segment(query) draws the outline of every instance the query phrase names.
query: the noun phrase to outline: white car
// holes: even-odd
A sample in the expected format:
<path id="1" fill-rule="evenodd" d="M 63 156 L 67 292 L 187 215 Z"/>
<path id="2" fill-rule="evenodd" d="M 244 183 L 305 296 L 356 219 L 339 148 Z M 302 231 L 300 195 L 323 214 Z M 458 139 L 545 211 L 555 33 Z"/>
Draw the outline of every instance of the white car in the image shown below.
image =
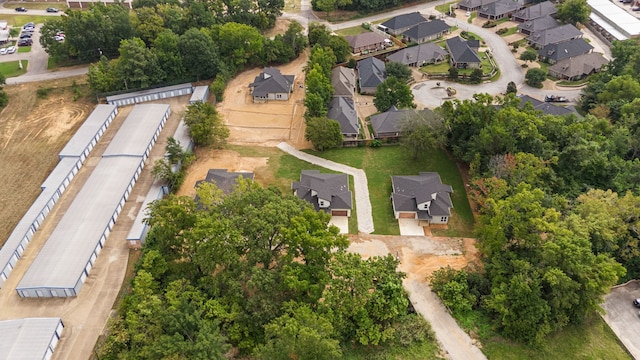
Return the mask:
<path id="1" fill-rule="evenodd" d="M 471 13 L 470 11 L 467 11 L 465 15 L 468 17 L 472 14 Z"/>
<path id="2" fill-rule="evenodd" d="M 16 52 L 17 48 L 15 46 L 11 46 L 7 48 L 7 54 L 12 54 Z"/>
<path id="3" fill-rule="evenodd" d="M 7 54 L 7 48 L 1 48 L 0 51 L 0 55 L 4 55 Z"/>

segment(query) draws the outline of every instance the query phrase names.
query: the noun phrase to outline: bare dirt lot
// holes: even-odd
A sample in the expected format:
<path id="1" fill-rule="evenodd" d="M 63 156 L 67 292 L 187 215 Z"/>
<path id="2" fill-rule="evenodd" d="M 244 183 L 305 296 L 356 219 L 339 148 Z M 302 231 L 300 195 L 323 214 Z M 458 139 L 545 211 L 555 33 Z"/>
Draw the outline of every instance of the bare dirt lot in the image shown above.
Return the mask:
<path id="1" fill-rule="evenodd" d="M 303 102 L 304 96 L 304 73 L 303 69 L 308 59 L 308 50 L 298 58 L 289 64 L 277 67 L 283 75 L 295 75 L 295 84 L 293 93 L 288 101 L 272 101 L 265 103 L 253 103 L 248 86 L 263 69 L 257 68 L 243 72 L 230 81 L 225 91 L 223 101 L 216 107 L 223 116 L 225 121 L 230 130 L 229 143 L 243 145 L 275 146 L 280 142 L 285 141 L 298 149 L 303 148 L 309 148 L 310 144 L 304 138 L 305 129 L 303 116 L 305 111 Z"/>
<path id="2" fill-rule="evenodd" d="M 0 246 L 4 243 L 14 227 L 41 191 L 40 185 L 59 161 L 58 153 L 81 124 L 94 106 L 91 99 L 82 98 L 77 101 L 70 101 L 73 97 L 70 87 L 74 78 L 41 83 L 33 83 L 4 87 L 9 95 L 9 104 L 0 114 L 0 190 L 3 206 L 0 206 Z M 39 99 L 36 94 L 38 87 L 53 89 L 45 99 Z M 83 77 L 75 79 L 79 85 L 84 83 Z"/>

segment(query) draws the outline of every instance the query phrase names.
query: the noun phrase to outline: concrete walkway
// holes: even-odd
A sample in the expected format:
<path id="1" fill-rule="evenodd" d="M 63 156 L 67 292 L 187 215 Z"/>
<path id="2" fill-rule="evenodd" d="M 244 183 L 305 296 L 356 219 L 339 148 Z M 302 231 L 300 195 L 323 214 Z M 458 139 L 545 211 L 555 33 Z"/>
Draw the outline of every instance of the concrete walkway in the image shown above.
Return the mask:
<path id="1" fill-rule="evenodd" d="M 447 358 L 455 360 L 486 360 L 486 356 L 482 353 L 480 349 L 474 345 L 472 339 L 460 328 L 455 320 L 449 313 L 435 293 L 432 292 L 430 288 L 426 283 L 407 278 L 402 282 L 416 311 L 424 317 L 430 324 L 435 333 L 436 337 L 442 348 L 446 352 Z"/>
<path id="2" fill-rule="evenodd" d="M 280 142 L 277 147 L 281 150 L 297 158 L 313 164 L 321 166 L 334 171 L 338 171 L 353 176 L 354 180 L 354 187 L 356 206 L 356 212 L 358 223 L 358 231 L 365 233 L 370 233 L 374 231 L 374 225 L 372 217 L 372 209 L 369 197 L 368 182 L 364 170 L 354 168 L 346 165 L 337 163 L 308 154 L 295 149 L 287 143 Z"/>

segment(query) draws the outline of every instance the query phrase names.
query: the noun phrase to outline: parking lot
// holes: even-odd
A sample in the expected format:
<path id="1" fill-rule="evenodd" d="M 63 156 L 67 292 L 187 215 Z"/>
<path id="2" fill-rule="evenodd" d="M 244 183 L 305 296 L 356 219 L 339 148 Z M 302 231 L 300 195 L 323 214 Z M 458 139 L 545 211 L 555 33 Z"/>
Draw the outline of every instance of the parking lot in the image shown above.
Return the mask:
<path id="1" fill-rule="evenodd" d="M 623 285 L 613 288 L 611 292 L 605 297 L 605 301 L 602 305 L 606 313 L 603 317 L 607 323 L 634 358 L 640 359 L 640 341 L 637 336 L 640 336 L 640 308 L 635 307 L 632 302 L 636 298 L 640 298 L 640 281 L 636 280 Z"/>

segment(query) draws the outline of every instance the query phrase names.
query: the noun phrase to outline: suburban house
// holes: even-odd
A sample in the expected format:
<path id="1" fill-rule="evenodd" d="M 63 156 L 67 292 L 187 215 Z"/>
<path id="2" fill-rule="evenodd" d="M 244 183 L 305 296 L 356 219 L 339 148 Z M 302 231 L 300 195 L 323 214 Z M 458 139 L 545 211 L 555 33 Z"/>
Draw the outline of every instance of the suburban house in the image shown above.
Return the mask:
<path id="1" fill-rule="evenodd" d="M 392 176 L 392 193 L 391 197 L 394 214 L 396 219 L 414 219 L 425 221 L 429 224 L 447 224 L 451 215 L 451 209 L 453 206 L 450 195 L 454 191 L 450 185 L 442 184 L 439 174 L 435 172 L 421 172 L 416 176 Z"/>
<path id="2" fill-rule="evenodd" d="M 214 183 L 218 189 L 222 190 L 224 194 L 228 195 L 233 191 L 238 178 L 241 177 L 245 179 L 250 179 L 252 182 L 254 179 L 254 172 L 230 172 L 226 169 L 209 169 L 204 180 L 200 180 L 196 182 L 195 187 L 197 188 L 201 183 L 205 182 Z M 196 196 L 196 202 L 198 199 Z"/>
<path id="3" fill-rule="evenodd" d="M 366 53 L 374 51 L 382 50 L 389 41 L 386 37 L 377 33 L 373 32 L 366 32 L 353 36 L 346 36 L 345 38 L 349 44 L 353 54 Z"/>
<path id="4" fill-rule="evenodd" d="M 600 71 L 603 66 L 610 62 L 599 53 L 588 53 L 559 61 L 555 64 L 548 68 L 548 74 L 559 79 L 565 79 L 571 81 L 579 80 L 592 74 Z"/>
<path id="5" fill-rule="evenodd" d="M 375 139 L 384 140 L 390 140 L 397 139 L 402 135 L 401 132 L 403 124 L 409 117 L 420 117 L 427 112 L 432 112 L 428 109 L 421 110 L 409 109 L 397 109 L 394 105 L 390 109 L 382 113 L 373 115 L 370 117 L 370 121 L 373 131 Z"/>
<path id="6" fill-rule="evenodd" d="M 550 16 L 549 15 L 538 18 L 519 24 L 518 28 L 520 32 L 526 35 L 529 35 L 535 32 L 553 28 L 557 27 L 561 25 L 558 21 Z"/>
<path id="7" fill-rule="evenodd" d="M 569 40 L 581 38 L 584 35 L 581 31 L 571 24 L 564 25 L 549 29 L 534 32 L 527 37 L 529 44 L 536 49 L 540 49 L 545 46 L 558 43 L 564 42 Z"/>
<path id="8" fill-rule="evenodd" d="M 482 18 L 486 18 L 490 20 L 495 20 L 500 19 L 506 17 L 511 17 L 516 11 L 522 7 L 518 3 L 511 0 L 497 0 L 497 1 L 481 6 L 478 10 L 478 16 Z"/>
<path id="9" fill-rule="evenodd" d="M 539 58 L 544 61 L 554 64 L 562 60 L 571 58 L 590 53 L 593 51 L 593 47 L 582 38 L 579 38 L 559 43 L 547 45 L 538 51 Z"/>
<path id="10" fill-rule="evenodd" d="M 466 41 L 458 36 L 446 40 L 446 46 L 450 56 L 450 65 L 457 68 L 481 68 L 481 60 L 477 53 L 479 46 L 479 41 L 473 40 Z"/>
<path id="11" fill-rule="evenodd" d="M 430 21 L 423 22 L 410 28 L 401 34 L 410 42 L 415 43 L 422 43 L 433 40 L 441 38 L 446 33 L 450 32 L 451 26 L 447 25 L 443 20 L 438 19 Z"/>
<path id="12" fill-rule="evenodd" d="M 333 68 L 331 75 L 331 83 L 334 90 L 333 96 L 340 96 L 353 97 L 355 93 L 356 81 L 355 70 L 353 69 L 341 66 Z"/>
<path id="13" fill-rule="evenodd" d="M 562 116 L 563 115 L 574 114 L 579 115 L 576 110 L 572 107 L 565 107 L 556 105 L 551 103 L 538 100 L 527 95 L 518 95 L 518 98 L 520 98 L 521 104 L 520 106 L 523 107 L 528 101 L 534 108 L 534 109 L 539 111 L 546 115 Z"/>
<path id="14" fill-rule="evenodd" d="M 550 1 L 545 1 L 540 3 L 529 6 L 530 7 L 523 8 L 514 13 L 512 19 L 517 22 L 521 22 L 521 23 L 529 21 L 543 17 L 552 15 L 557 12 L 556 6 Z"/>
<path id="15" fill-rule="evenodd" d="M 316 170 L 302 170 L 300 177 L 300 181 L 292 183 L 291 187 L 294 195 L 310 203 L 315 207 L 316 211 L 323 211 L 334 216 L 344 216 L 349 217 L 352 207 L 352 193 L 349 189 L 348 175 L 344 174 L 323 174 Z"/>
<path id="16" fill-rule="evenodd" d="M 282 75 L 278 69 L 271 67 L 269 67 L 264 69 L 262 73 L 259 74 L 249 86 L 254 102 L 265 102 L 271 100 L 287 101 L 291 92 L 293 91 L 295 76 L 293 75 Z"/>
<path id="17" fill-rule="evenodd" d="M 333 97 L 329 105 L 327 116 L 327 118 L 337 121 L 340 124 L 341 132 L 346 139 L 356 139 L 359 133 L 359 129 L 358 118 L 353 98 L 349 97 Z"/>
<path id="18" fill-rule="evenodd" d="M 426 43 L 416 46 L 404 48 L 386 57 L 388 61 L 398 62 L 407 65 L 407 66 L 418 67 L 429 64 L 444 62 L 448 53 L 441 47 L 433 43 Z"/>
<path id="19" fill-rule="evenodd" d="M 457 5 L 458 9 L 464 10 L 467 11 L 474 11 L 480 9 L 480 7 L 485 6 L 494 2 L 499 1 L 497 0 L 461 0 Z"/>
<path id="20" fill-rule="evenodd" d="M 362 94 L 375 94 L 377 86 L 385 80 L 386 74 L 385 66 L 384 62 L 374 57 L 371 57 L 358 61 L 356 67 L 358 73 L 358 77 L 360 92 Z"/>
<path id="21" fill-rule="evenodd" d="M 388 20 L 378 25 L 379 29 L 395 36 L 399 35 L 410 28 L 421 23 L 429 21 L 422 15 L 418 12 L 413 12 L 411 13 L 399 15 Z"/>

